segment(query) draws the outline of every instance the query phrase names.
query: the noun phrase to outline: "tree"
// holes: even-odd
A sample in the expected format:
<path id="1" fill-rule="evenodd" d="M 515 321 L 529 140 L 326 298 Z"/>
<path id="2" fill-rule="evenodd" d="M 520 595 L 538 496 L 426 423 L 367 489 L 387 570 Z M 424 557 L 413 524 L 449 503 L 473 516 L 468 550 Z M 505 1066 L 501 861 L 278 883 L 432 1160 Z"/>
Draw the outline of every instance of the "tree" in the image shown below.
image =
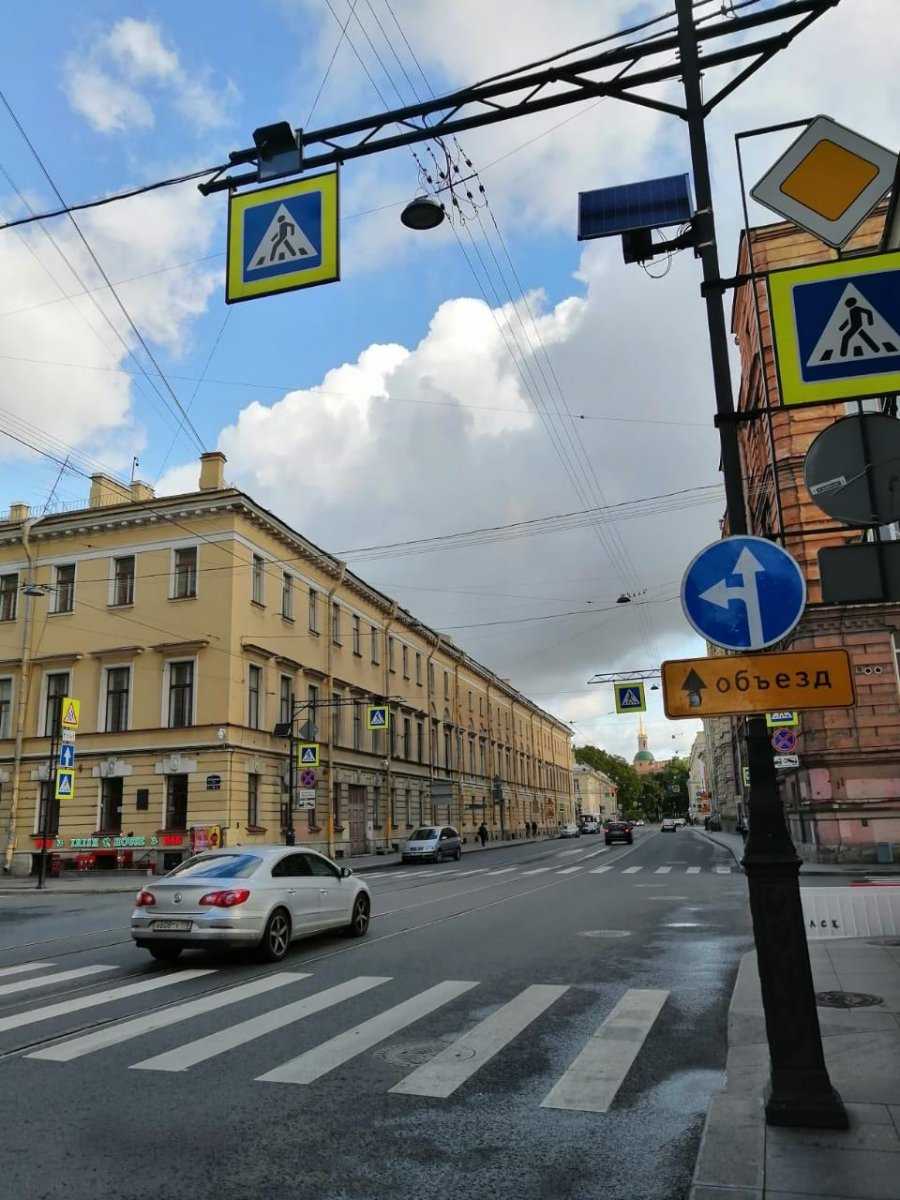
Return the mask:
<path id="1" fill-rule="evenodd" d="M 618 804 L 619 812 L 625 815 L 636 815 L 639 809 L 639 803 L 641 780 L 634 768 L 623 758 L 591 745 L 575 748 L 575 758 L 578 763 L 589 766 L 606 774 L 618 787 Z"/>

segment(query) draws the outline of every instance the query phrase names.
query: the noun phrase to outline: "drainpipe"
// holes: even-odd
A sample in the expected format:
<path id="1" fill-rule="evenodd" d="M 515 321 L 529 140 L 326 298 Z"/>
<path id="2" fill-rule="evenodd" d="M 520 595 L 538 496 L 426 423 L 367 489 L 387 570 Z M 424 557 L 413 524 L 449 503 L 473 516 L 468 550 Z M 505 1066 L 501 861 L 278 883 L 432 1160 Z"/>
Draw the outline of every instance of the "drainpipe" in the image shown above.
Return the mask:
<path id="1" fill-rule="evenodd" d="M 393 715 L 390 704 L 390 685 L 389 632 L 395 623 L 398 604 L 393 601 L 389 618 L 384 625 L 382 654 L 384 699 L 388 716 L 388 726 L 384 731 L 386 743 L 384 764 L 385 774 L 385 851 L 390 854 L 393 822 L 392 787 L 392 757 L 391 752 Z"/>
<path id="2" fill-rule="evenodd" d="M 327 826 L 328 856 L 334 859 L 334 809 L 335 787 L 334 752 L 334 728 L 335 710 L 333 706 L 333 649 L 335 629 L 334 624 L 333 599 L 337 591 L 343 584 L 347 570 L 346 563 L 341 563 L 339 578 L 327 594 L 329 635 L 326 652 L 326 668 L 327 688 L 326 705 L 329 711 L 328 742 L 328 803 Z"/>
<path id="3" fill-rule="evenodd" d="M 438 747 L 435 743 L 434 732 L 434 721 L 432 715 L 433 696 L 432 691 L 432 679 L 434 658 L 443 643 L 443 635 L 437 635 L 432 649 L 426 659 L 426 696 L 428 743 L 429 777 L 430 785 L 433 781 L 435 776 L 435 758 Z M 434 805 L 431 788 L 429 794 L 430 820 L 434 822 Z"/>
<path id="4" fill-rule="evenodd" d="M 20 777 L 30 676 L 31 641 L 33 597 L 24 593 L 24 605 L 20 680 L 17 694 L 12 788 L 3 869 L 7 874 L 10 870 L 16 845 L 16 828 L 20 791 Z M 22 543 L 28 562 L 28 584 L 34 584 L 34 560 L 29 541 L 29 533 L 36 519 L 28 518 L 22 524 Z"/>

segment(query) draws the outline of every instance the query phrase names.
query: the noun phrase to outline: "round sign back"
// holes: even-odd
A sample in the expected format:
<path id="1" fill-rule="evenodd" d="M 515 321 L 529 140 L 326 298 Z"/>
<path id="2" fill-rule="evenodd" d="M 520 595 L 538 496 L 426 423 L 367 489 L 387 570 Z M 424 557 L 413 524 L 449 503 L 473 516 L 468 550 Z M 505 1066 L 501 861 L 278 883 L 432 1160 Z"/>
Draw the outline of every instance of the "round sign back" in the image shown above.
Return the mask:
<path id="1" fill-rule="evenodd" d="M 804 465 L 804 476 L 811 498 L 829 517 L 853 526 L 880 526 L 900 519 L 900 421 L 881 412 L 840 418 L 818 435 L 810 446 Z"/>

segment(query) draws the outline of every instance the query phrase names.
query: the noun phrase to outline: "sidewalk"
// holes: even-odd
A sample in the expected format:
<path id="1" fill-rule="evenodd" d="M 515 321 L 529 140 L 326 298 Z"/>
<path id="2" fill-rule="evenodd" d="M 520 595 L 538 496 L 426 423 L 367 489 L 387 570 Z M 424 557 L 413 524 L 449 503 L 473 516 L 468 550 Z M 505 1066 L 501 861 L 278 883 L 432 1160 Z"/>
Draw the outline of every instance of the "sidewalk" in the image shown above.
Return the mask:
<path id="1" fill-rule="evenodd" d="M 896 1200 L 900 1193 L 900 946 L 897 939 L 847 939 L 809 944 L 816 992 L 866 993 L 878 999 L 867 1007 L 818 1007 L 829 1077 L 847 1106 L 851 1129 L 841 1132 L 767 1127 L 764 1120 L 762 1093 L 768 1077 L 768 1055 L 755 950 L 743 956 L 729 1010 L 726 1088 L 713 1099 L 707 1116 L 689 1199 L 694 1200 L 853 1200 Z"/>
<path id="2" fill-rule="evenodd" d="M 900 863 L 888 864 L 859 863 L 853 864 L 846 863 L 836 864 L 803 863 L 800 869 L 801 876 L 810 875 L 851 876 L 857 877 L 880 876 L 900 876 Z M 739 865 L 744 853 L 744 841 L 740 834 L 724 832 L 709 832 L 698 826 L 692 826 L 692 830 L 728 849 Z"/>
<path id="3" fill-rule="evenodd" d="M 69 872 L 58 878 L 46 878 L 44 892 L 65 895 L 78 895 L 132 893 L 146 882 L 161 877 L 149 875 L 145 871 Z M 370 854 L 338 860 L 338 865 L 350 865 L 356 873 L 366 874 L 398 867 L 401 863 L 400 853 L 387 854 Z M 476 854 L 511 847 L 539 845 L 556 838 L 539 836 L 535 838 L 489 841 L 483 849 L 479 842 L 463 844 L 463 855 Z M 0 896 L 36 892 L 36 875 L 19 878 L 0 876 Z M 303 849 L 302 844 L 298 844 L 297 849 Z"/>

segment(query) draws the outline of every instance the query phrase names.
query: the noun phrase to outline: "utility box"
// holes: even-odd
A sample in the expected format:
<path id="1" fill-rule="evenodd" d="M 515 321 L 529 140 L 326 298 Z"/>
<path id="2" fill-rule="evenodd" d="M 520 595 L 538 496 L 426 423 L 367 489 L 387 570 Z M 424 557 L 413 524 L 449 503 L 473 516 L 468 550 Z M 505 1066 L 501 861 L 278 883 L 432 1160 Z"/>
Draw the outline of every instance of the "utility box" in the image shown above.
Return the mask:
<path id="1" fill-rule="evenodd" d="M 877 843 L 877 862 L 880 864 L 889 864 L 894 862 L 894 843 Z"/>

